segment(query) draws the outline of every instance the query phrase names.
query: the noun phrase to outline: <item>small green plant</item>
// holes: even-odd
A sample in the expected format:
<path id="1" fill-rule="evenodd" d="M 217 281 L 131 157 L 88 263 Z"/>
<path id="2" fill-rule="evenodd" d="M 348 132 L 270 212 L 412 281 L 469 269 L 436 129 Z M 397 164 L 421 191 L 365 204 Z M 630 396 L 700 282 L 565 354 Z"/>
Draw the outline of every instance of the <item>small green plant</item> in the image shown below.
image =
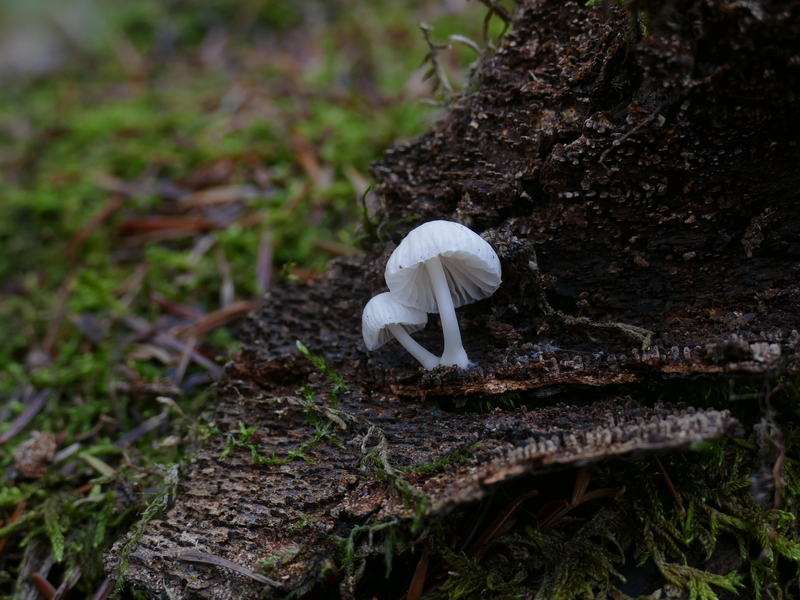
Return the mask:
<path id="1" fill-rule="evenodd" d="M 151 521 L 164 513 L 176 496 L 179 477 L 179 468 L 176 464 L 166 467 L 160 493 L 153 498 L 144 511 L 134 531 L 122 549 L 120 566 L 116 575 L 117 579 L 110 597 L 114 598 L 120 593 L 124 584 L 124 577 L 129 565 L 130 554 L 138 541 L 144 533 L 148 525 Z"/>
<path id="2" fill-rule="evenodd" d="M 251 457 L 254 463 L 272 466 L 280 466 L 289 463 L 294 458 L 300 458 L 310 463 L 309 459 L 298 452 L 286 459 L 279 459 L 274 456 L 269 457 L 265 457 L 260 454 L 258 445 L 250 442 L 250 438 L 257 432 L 261 424 L 257 423 L 251 427 L 247 427 L 243 422 L 239 422 L 239 429 L 238 436 L 230 433 L 225 434 L 225 447 L 219 457 L 221 460 L 228 456 L 232 450 L 236 448 L 243 449 L 250 452 Z"/>
<path id="3" fill-rule="evenodd" d="M 470 449 L 474 447 L 474 444 L 466 444 L 453 451 L 435 458 L 427 462 L 416 465 L 401 468 L 400 471 L 418 474 L 425 474 L 434 472 L 443 468 L 447 465 L 451 465 L 466 462 L 471 458 Z"/>
<path id="4" fill-rule="evenodd" d="M 341 375 L 331 368 L 323 358 L 312 354 L 304 344 L 300 340 L 296 340 L 295 344 L 299 352 L 333 385 L 329 393 L 331 407 L 335 409 L 338 405 L 339 394 L 347 390 L 347 386 L 345 381 Z"/>

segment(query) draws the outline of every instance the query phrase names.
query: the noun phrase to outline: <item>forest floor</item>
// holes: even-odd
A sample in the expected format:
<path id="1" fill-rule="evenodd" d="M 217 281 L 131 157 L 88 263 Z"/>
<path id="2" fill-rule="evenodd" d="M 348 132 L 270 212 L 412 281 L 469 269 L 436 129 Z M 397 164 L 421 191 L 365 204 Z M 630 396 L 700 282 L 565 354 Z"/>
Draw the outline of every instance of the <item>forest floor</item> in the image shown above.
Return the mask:
<path id="1" fill-rule="evenodd" d="M 373 201 L 368 166 L 396 141 L 416 137 L 442 116 L 442 109 L 424 101 L 437 95 L 422 66 L 430 48 L 417 24 L 429 22 L 431 42 L 451 45 L 439 53 L 454 87 L 462 85 L 474 55 L 468 40 L 483 43 L 485 9 L 478 3 L 447 1 L 375 3 L 346 0 L 335 2 L 140 2 L 113 7 L 73 0 L 63 3 L 7 3 L 2 8 L 0 43 L 0 244 L 0 470 L 0 597 L 39 591 L 45 597 L 106 597 L 113 586 L 102 570 L 102 553 L 133 525 L 180 462 L 197 450 L 213 407 L 213 383 L 237 348 L 236 323 L 255 307 L 259 297 L 287 278 L 307 279 L 321 272 L 330 258 L 358 252 L 361 211 Z M 489 39 L 502 27 L 491 20 Z"/>

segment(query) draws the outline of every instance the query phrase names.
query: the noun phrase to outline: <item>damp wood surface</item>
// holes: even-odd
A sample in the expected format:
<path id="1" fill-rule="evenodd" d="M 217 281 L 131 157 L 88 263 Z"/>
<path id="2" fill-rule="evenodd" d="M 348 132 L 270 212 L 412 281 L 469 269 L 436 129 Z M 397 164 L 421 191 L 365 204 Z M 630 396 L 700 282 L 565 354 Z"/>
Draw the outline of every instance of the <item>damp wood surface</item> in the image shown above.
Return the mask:
<path id="1" fill-rule="evenodd" d="M 393 397 L 364 398 L 361 394 L 345 394 L 336 410 L 314 406 L 295 396 L 262 395 L 250 381 L 238 380 L 224 387 L 217 426 L 224 433 L 238 438 L 241 424 L 258 427 L 248 440 L 264 458 L 274 459 L 274 464 L 255 464 L 249 448 L 237 448 L 226 454 L 226 436 L 216 436 L 193 462 L 189 478 L 178 487 L 176 502 L 166 519 L 153 522 L 130 553 L 129 582 L 153 594 L 165 592 L 181 597 L 242 598 L 277 597 L 319 580 L 326 569 L 333 569 L 340 551 L 335 538 L 347 539 L 356 525 L 383 524 L 403 528 L 416 521 L 427 524 L 488 496 L 502 484 L 519 477 L 610 459 L 683 449 L 703 440 L 736 433 L 740 425 L 728 412 L 669 406 L 643 407 L 629 399 L 607 397 L 585 406 L 559 404 L 538 410 L 498 410 L 479 418 L 433 410 Z M 318 414 L 324 423 L 331 423 L 330 437 L 304 447 L 315 435 L 316 423 L 309 421 L 309 414 Z M 268 574 L 273 584 L 255 580 L 259 561 L 277 560 L 277 567 Z M 187 553 L 198 551 L 218 562 L 187 560 Z M 343 595 L 351 595 L 350 582 L 333 580 L 332 587 L 341 582 Z M 238 565 L 237 571 L 224 564 L 226 560 Z M 303 457 L 291 458 L 301 447 Z"/>
<path id="2" fill-rule="evenodd" d="M 642 36 L 628 11 L 541 0 L 517 5 L 513 29 L 481 71 L 478 91 L 457 101 L 445 121 L 417 140 L 391 148 L 373 170 L 383 210 L 376 216 L 386 234 L 363 256 L 336 259 L 324 275 L 307 282 L 288 282 L 267 296 L 243 328 L 244 350 L 225 370 L 214 424 L 219 431 L 196 456 L 169 512 L 150 523 L 129 552 L 125 580 L 153 597 L 233 599 L 282 596 L 334 573 L 347 541 L 358 527 L 384 525 L 416 532 L 515 478 L 603 460 L 685 448 L 696 442 L 743 431 L 728 411 L 666 405 L 644 406 L 619 393 L 620 387 L 679 377 L 797 375 L 800 338 L 800 152 L 798 148 L 800 75 L 800 2 L 735 4 L 706 0 L 663 9 Z M 431 219 L 458 220 L 482 234 L 500 256 L 504 282 L 492 298 L 458 309 L 466 349 L 475 366 L 466 371 L 444 367 L 427 373 L 395 345 L 367 353 L 360 336 L 360 312 L 371 296 L 386 290 L 382 272 L 392 250 L 414 225 Z M 348 388 L 332 403 L 333 384 L 296 349 L 298 339 L 343 378 Z M 472 402 L 505 396 L 525 400 L 525 407 L 457 412 Z M 435 319 L 417 338 L 436 354 L 442 346 Z M 355 595 L 355 578 L 330 577 L 343 596 Z M 112 573 L 122 562 L 124 540 L 109 554 L 107 566 Z M 268 560 L 267 583 L 253 576 Z M 648 330 L 646 341 L 633 333 Z M 254 430 L 242 440 L 242 427 Z"/>

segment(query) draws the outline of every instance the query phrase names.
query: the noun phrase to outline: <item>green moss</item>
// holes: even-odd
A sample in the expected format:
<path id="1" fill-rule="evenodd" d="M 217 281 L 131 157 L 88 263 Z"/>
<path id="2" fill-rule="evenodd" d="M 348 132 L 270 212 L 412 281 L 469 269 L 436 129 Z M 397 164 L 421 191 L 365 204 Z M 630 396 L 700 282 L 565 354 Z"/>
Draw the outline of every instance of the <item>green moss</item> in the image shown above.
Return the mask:
<path id="1" fill-rule="evenodd" d="M 542 530 L 530 516 L 508 533 L 493 540 L 474 559 L 452 550 L 443 528 L 434 529 L 433 548 L 453 575 L 427 597 L 453 600 L 467 598 L 500 598 L 522 596 L 562 599 L 624 597 L 625 579 L 636 579 L 637 569 L 646 573 L 652 564 L 665 585 L 694 599 L 716 599 L 723 590 L 756 598 L 791 598 L 785 583 L 798 577 L 800 559 L 796 521 L 792 511 L 800 497 L 787 486 L 783 494 L 784 511 L 758 506 L 751 492 L 751 474 L 759 470 L 758 452 L 753 445 L 725 439 L 710 443 L 706 451 L 677 453 L 661 458 L 687 512 L 683 518 L 653 463 L 646 459 L 630 463 L 610 462 L 599 464 L 593 473 L 592 487 L 625 486 L 627 491 L 614 499 L 594 500 Z M 716 556 L 732 551 L 739 556 L 732 570 L 716 560 Z M 796 464 L 784 468 L 785 478 L 796 480 Z M 798 434 L 796 426 L 785 427 L 792 439 Z M 547 490 L 541 489 L 541 503 L 548 501 Z M 791 454 L 795 447 L 785 449 Z"/>
<path id="2" fill-rule="evenodd" d="M 429 461 L 420 464 L 402 468 L 401 471 L 422 474 L 434 472 L 443 468 L 448 465 L 456 464 L 469 461 L 471 457 L 471 451 L 475 444 L 466 444 L 453 451 L 436 457 Z"/>
<path id="3" fill-rule="evenodd" d="M 121 558 L 120 566 L 117 573 L 117 580 L 110 596 L 114 598 L 119 594 L 123 587 L 129 563 L 130 554 L 138 541 L 151 521 L 164 513 L 171 501 L 174 501 L 177 490 L 179 468 L 175 465 L 167 468 L 165 472 L 160 493 L 152 499 L 143 513 L 136 527 L 123 547 L 120 554 Z"/>

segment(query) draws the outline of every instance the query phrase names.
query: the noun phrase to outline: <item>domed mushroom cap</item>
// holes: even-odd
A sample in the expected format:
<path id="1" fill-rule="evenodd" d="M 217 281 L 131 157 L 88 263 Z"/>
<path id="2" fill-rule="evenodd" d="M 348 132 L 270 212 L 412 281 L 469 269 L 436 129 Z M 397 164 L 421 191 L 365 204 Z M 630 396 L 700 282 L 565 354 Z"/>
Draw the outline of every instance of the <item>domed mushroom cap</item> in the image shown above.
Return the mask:
<path id="1" fill-rule="evenodd" d="M 412 333 L 425 327 L 427 320 L 427 314 L 420 310 L 402 304 L 396 300 L 390 292 L 384 292 L 372 298 L 365 307 L 362 314 L 362 333 L 366 347 L 370 350 L 374 350 L 382 346 L 395 336 L 388 329 L 390 325 L 398 325 L 403 327 L 407 332 Z"/>
<path id="2" fill-rule="evenodd" d="M 491 246 L 476 233 L 459 223 L 439 220 L 426 223 L 411 231 L 395 250 L 386 265 L 385 280 L 390 290 L 400 302 L 430 313 L 440 312 L 424 262 L 436 258 L 441 262 L 455 308 L 491 296 L 501 284 L 501 268 L 499 258 Z"/>

